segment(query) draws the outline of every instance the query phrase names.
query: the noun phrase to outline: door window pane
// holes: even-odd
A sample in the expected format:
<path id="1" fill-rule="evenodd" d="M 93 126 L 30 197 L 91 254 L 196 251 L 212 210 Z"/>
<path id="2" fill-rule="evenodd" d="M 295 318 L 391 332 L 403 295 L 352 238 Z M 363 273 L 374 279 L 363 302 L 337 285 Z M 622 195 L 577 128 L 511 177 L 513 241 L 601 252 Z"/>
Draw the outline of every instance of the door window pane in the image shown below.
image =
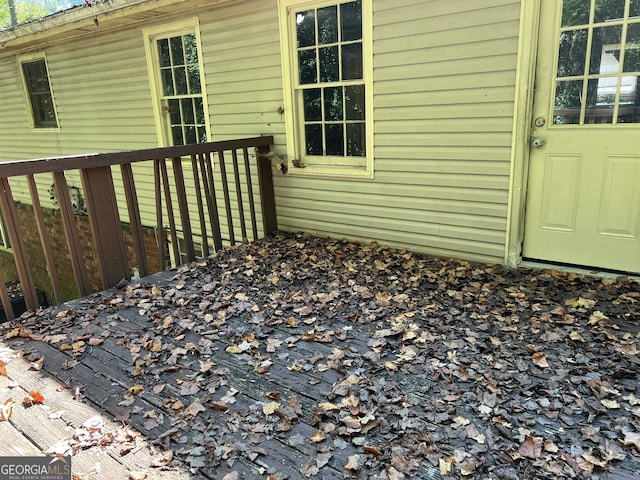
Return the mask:
<path id="1" fill-rule="evenodd" d="M 623 18 L 624 12 L 625 0 L 595 0 L 595 16 L 594 20 L 596 23 L 614 20 L 619 20 Z"/>
<path id="2" fill-rule="evenodd" d="M 636 24 L 628 25 L 626 44 L 623 72 L 640 72 L 640 24 Z"/>
<path id="3" fill-rule="evenodd" d="M 601 84 L 603 80 L 613 80 L 614 100 L 615 98 L 615 91 L 617 87 L 617 77 L 609 78 L 594 79 L 588 80 L 587 91 L 587 99 L 584 123 L 589 124 L 593 124 L 612 123 L 613 119 L 613 109 L 614 101 L 607 102 L 608 98 L 601 96 Z M 605 102 L 600 102 L 600 100 L 605 100 Z"/>
<path id="4" fill-rule="evenodd" d="M 590 0 L 565 0 L 563 5 L 562 20 L 562 27 L 566 27 L 586 24 L 589 22 L 590 4 Z"/>
<path id="5" fill-rule="evenodd" d="M 635 123 L 638 93 L 638 78 L 640 71 L 640 23 L 636 20 L 640 12 L 640 0 L 564 0 L 562 23 L 560 30 L 554 103 L 554 125 L 587 124 Z M 629 16 L 625 18 L 625 8 L 629 8 Z M 590 18 L 591 2 L 595 8 Z M 560 81 L 568 77 L 575 77 L 570 81 Z M 622 32 L 626 30 L 626 38 L 622 38 Z"/>
<path id="6" fill-rule="evenodd" d="M 587 28 L 586 29 L 563 32 L 560 35 L 560 42 L 559 55 L 557 69 L 557 76 L 562 77 L 584 75 L 586 52 L 587 48 L 588 32 Z"/>
<path id="7" fill-rule="evenodd" d="M 582 89 L 583 81 L 570 81 L 562 82 L 558 81 L 556 85 L 554 112 L 554 124 L 558 125 L 571 124 L 579 124 L 580 121 Z"/>
<path id="8" fill-rule="evenodd" d="M 627 78 L 627 83 L 622 85 L 621 90 L 621 101 L 619 106 L 618 117 L 617 119 L 618 123 L 640 123 L 640 76 L 624 76 L 623 81 Z M 623 94 L 626 101 L 622 103 Z"/>
<path id="9" fill-rule="evenodd" d="M 589 73 L 592 74 L 618 73 L 618 69 L 620 53 L 620 46 L 622 26 L 615 26 L 611 27 L 601 27 L 593 29 L 591 53 L 591 59 Z M 604 59 L 606 63 L 602 63 Z"/>

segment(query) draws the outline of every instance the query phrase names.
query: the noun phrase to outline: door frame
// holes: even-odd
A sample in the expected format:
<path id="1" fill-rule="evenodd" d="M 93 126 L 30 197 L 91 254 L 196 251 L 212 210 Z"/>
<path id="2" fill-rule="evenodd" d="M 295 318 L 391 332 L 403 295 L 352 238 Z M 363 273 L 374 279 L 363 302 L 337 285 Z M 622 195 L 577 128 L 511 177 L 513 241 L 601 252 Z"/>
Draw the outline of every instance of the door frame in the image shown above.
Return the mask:
<path id="1" fill-rule="evenodd" d="M 530 158 L 530 143 L 533 108 L 534 91 L 542 0 L 521 0 L 521 5 L 516 74 L 510 167 L 504 264 L 511 267 L 516 267 L 522 262 L 522 248 L 524 237 L 524 225 L 528 180 L 528 173 Z"/>

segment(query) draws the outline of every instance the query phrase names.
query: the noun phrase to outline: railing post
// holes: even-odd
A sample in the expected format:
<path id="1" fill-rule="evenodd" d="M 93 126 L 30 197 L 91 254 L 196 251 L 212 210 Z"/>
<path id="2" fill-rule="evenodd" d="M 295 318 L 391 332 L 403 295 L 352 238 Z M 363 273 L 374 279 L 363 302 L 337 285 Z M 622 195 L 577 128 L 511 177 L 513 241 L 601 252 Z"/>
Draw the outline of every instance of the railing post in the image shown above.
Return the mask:
<path id="1" fill-rule="evenodd" d="M 130 279 L 127 256 L 116 198 L 112 175 L 110 167 L 80 169 L 82 183 L 86 201 L 94 244 L 100 265 L 103 288 L 109 288 L 114 286 L 124 279 Z"/>
<path id="2" fill-rule="evenodd" d="M 262 146 L 255 149 L 258 166 L 258 175 L 262 215 L 263 225 L 263 231 L 264 235 L 269 235 L 277 231 L 277 223 L 274 188 L 271 161 L 267 155 L 269 151 L 269 146 Z"/>
<path id="3" fill-rule="evenodd" d="M 18 275 L 21 285 L 25 304 L 28 309 L 33 309 L 38 308 L 39 304 L 35 287 L 25 246 L 19 225 L 16 208 L 13 199 L 8 178 L 0 178 L 0 207 L 7 227 L 7 231 L 13 252 Z"/>

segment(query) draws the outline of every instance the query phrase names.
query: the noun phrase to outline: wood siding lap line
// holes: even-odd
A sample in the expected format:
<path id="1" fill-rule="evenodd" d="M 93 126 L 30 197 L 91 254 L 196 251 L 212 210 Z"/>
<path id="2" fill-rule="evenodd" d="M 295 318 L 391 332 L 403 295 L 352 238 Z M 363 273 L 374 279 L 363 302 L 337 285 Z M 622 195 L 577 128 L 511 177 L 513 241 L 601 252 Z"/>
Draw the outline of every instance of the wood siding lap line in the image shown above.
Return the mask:
<path id="1" fill-rule="evenodd" d="M 149 269 L 143 231 L 137 193 L 131 164 L 121 164 L 121 171 L 130 224 L 132 232 L 132 241 L 138 267 L 138 272 L 140 277 L 146 277 L 149 273 Z"/>
<path id="2" fill-rule="evenodd" d="M 196 193 L 197 206 L 198 216 L 200 227 L 202 242 L 202 255 L 205 257 L 209 256 L 209 242 L 205 217 L 204 206 L 202 198 L 203 192 L 206 196 L 206 190 L 203 190 L 200 183 L 200 178 L 198 166 L 198 157 L 200 155 L 191 155 L 191 165 L 194 183 L 194 189 Z"/>
<path id="3" fill-rule="evenodd" d="M 62 303 L 63 299 L 61 288 L 52 250 L 50 237 L 47 230 L 35 180 L 34 175 L 28 175 L 27 180 L 29 187 L 38 233 L 42 245 L 47 267 L 47 271 L 51 282 L 56 304 Z"/>

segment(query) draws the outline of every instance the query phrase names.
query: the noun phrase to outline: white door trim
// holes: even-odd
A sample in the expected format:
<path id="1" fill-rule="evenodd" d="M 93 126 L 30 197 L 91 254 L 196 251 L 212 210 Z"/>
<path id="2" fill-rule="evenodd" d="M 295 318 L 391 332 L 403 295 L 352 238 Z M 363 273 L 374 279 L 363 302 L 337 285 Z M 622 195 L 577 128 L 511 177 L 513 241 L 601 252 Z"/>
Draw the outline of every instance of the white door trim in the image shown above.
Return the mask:
<path id="1" fill-rule="evenodd" d="M 532 120 L 535 73 L 541 8 L 541 0 L 521 0 L 521 7 L 513 118 L 510 171 L 504 263 L 511 267 L 516 267 L 522 261 L 522 244 L 524 236 L 524 222 L 530 146 L 531 124 Z"/>

